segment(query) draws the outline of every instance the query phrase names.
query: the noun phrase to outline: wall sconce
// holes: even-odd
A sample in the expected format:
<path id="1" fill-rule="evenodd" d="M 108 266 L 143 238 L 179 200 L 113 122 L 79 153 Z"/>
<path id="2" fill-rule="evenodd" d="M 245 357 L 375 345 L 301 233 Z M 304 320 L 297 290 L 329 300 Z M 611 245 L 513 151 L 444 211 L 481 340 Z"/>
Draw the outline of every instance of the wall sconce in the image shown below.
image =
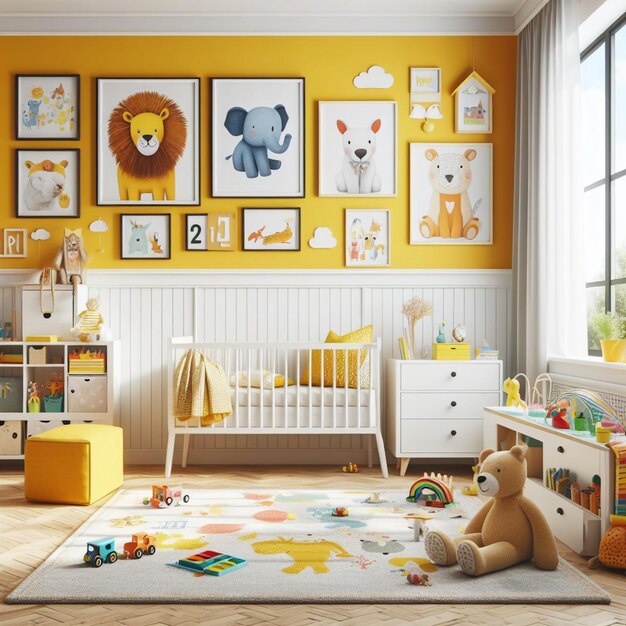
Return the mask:
<path id="1" fill-rule="evenodd" d="M 432 104 L 426 108 L 423 104 L 414 104 L 409 117 L 413 119 L 421 119 L 425 120 L 422 126 L 422 130 L 427 133 L 433 132 L 435 128 L 434 123 L 430 120 L 437 120 L 444 119 L 438 104 Z"/>

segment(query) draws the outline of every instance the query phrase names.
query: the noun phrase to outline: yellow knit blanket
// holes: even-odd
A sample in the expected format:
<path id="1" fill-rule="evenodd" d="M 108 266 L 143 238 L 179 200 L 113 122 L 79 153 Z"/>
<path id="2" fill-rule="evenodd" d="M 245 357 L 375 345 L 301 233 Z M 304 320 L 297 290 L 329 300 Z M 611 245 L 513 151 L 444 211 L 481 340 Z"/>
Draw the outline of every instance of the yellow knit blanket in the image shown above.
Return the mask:
<path id="1" fill-rule="evenodd" d="M 197 350 L 190 349 L 182 357 L 176 367 L 174 383 L 174 417 L 183 421 L 198 417 L 203 427 L 222 420 L 232 414 L 229 384 L 223 369 L 220 365 L 212 361 L 204 354 Z"/>

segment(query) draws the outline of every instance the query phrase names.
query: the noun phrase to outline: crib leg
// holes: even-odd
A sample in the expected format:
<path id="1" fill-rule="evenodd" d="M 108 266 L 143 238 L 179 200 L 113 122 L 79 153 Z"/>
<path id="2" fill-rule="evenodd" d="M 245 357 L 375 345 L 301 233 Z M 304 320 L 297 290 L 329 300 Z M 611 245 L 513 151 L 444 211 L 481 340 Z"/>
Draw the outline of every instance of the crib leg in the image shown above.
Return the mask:
<path id="1" fill-rule="evenodd" d="M 372 441 L 371 437 L 366 437 L 367 441 L 367 452 L 368 468 L 372 468 L 373 464 L 373 452 Z"/>
<path id="2" fill-rule="evenodd" d="M 388 470 L 386 456 L 385 447 L 382 435 L 379 429 L 375 434 L 376 440 L 379 459 L 381 468 L 381 472 L 384 478 L 388 478 Z"/>
<path id="3" fill-rule="evenodd" d="M 182 468 L 186 468 L 187 466 L 188 454 L 189 450 L 190 436 L 189 434 L 183 434 L 183 440 L 182 463 Z"/>
<path id="4" fill-rule="evenodd" d="M 175 437 L 175 433 L 171 432 L 168 436 L 167 448 L 166 453 L 165 476 L 166 478 L 170 478 L 172 468 L 174 451 Z"/>

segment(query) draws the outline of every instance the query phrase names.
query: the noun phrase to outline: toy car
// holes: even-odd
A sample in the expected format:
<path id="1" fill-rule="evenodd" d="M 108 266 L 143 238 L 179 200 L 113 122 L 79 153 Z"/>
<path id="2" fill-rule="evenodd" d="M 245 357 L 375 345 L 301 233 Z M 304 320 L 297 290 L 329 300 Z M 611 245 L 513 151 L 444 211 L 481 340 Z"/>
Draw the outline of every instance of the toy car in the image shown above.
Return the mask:
<path id="1" fill-rule="evenodd" d="M 349 510 L 345 507 L 337 507 L 332 510 L 332 515 L 338 517 L 345 517 L 349 515 Z"/>
<path id="2" fill-rule="evenodd" d="M 156 552 L 155 541 L 155 537 L 143 532 L 132 534 L 131 541 L 125 543 L 124 546 L 123 554 L 125 558 L 129 558 L 140 559 L 145 553 L 152 555 Z"/>
<path id="3" fill-rule="evenodd" d="M 169 487 L 166 485 L 153 485 L 151 498 L 146 497 L 143 501 L 145 505 L 149 504 L 156 508 L 164 508 L 172 506 L 177 506 L 181 500 L 186 504 L 189 500 L 189 494 L 182 494 L 182 488 L 178 487 Z"/>
<path id="4" fill-rule="evenodd" d="M 87 543 L 87 551 L 83 558 L 84 563 L 92 566 L 98 568 L 105 562 L 114 563 L 118 560 L 118 555 L 115 549 L 115 540 L 111 537 L 106 537 Z"/>

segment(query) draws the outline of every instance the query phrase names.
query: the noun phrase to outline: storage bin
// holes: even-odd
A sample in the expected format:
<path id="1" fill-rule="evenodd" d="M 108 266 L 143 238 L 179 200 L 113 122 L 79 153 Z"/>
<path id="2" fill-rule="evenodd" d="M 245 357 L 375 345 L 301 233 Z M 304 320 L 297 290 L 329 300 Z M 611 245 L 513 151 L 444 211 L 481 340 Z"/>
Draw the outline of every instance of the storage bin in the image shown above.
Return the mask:
<path id="1" fill-rule="evenodd" d="M 22 451 L 23 430 L 21 421 L 0 421 L 0 455 L 20 455 Z"/>
<path id="2" fill-rule="evenodd" d="M 58 413 L 63 412 L 63 395 L 59 395 L 55 397 L 48 396 L 44 396 L 44 412 L 49 413 Z"/>
<path id="3" fill-rule="evenodd" d="M 22 378 L 14 377 L 0 377 L 0 414 L 5 413 L 21 413 L 23 409 L 23 383 Z"/>
<path id="4" fill-rule="evenodd" d="M 470 360 L 470 343 L 433 343 L 432 352 L 432 359 L 437 360 Z"/>
<path id="5" fill-rule="evenodd" d="M 73 375 L 68 377 L 68 412 L 98 413 L 107 411 L 107 376 L 100 375 L 84 376 L 79 376 Z"/>
<path id="6" fill-rule="evenodd" d="M 72 423 L 70 420 L 29 420 L 26 427 L 27 433 L 27 437 L 40 434 L 63 425 L 68 425 Z"/>
<path id="7" fill-rule="evenodd" d="M 43 365 L 47 363 L 47 347 L 38 347 L 30 346 L 28 350 L 28 363 L 31 365 Z"/>

